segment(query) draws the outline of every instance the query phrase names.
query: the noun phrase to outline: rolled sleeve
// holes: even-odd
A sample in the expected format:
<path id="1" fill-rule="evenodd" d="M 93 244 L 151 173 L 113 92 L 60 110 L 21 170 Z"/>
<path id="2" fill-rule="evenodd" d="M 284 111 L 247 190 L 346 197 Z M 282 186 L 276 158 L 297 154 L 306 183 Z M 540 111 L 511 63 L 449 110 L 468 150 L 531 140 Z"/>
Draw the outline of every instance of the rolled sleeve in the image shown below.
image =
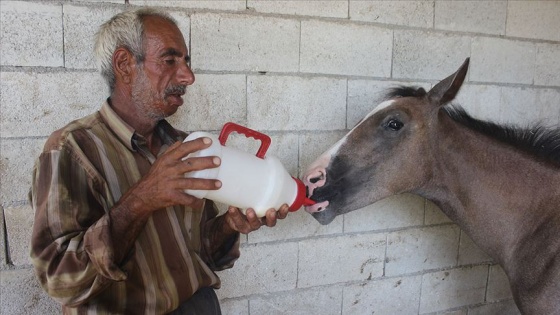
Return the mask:
<path id="1" fill-rule="evenodd" d="M 99 274 L 108 279 L 116 281 L 123 281 L 127 279 L 126 272 L 122 270 L 116 262 L 115 257 L 115 250 L 111 236 L 110 223 L 109 215 L 105 215 L 86 231 L 84 238 L 84 248 L 90 258 L 92 264 Z"/>
<path id="2" fill-rule="evenodd" d="M 126 279 L 126 273 L 113 262 L 114 252 L 110 235 L 110 222 L 105 203 L 92 188 L 94 184 L 89 172 L 66 150 L 43 152 L 38 160 L 33 173 L 31 196 L 31 203 L 35 210 L 35 218 L 31 242 L 31 260 L 41 284 L 47 293 L 62 304 L 72 306 L 82 304 L 105 288 L 113 281 L 120 281 Z"/>
<path id="3" fill-rule="evenodd" d="M 240 244 L 240 233 L 236 233 L 222 242 L 217 244 L 214 237 L 215 233 L 220 233 L 216 229 L 220 228 L 223 223 L 223 216 L 217 216 L 218 210 L 212 201 L 206 200 L 205 203 L 204 210 L 205 216 L 210 219 L 205 220 L 201 235 L 202 245 L 202 255 L 204 260 L 213 271 L 218 271 L 231 268 L 240 256 L 240 252 L 239 248 Z"/>

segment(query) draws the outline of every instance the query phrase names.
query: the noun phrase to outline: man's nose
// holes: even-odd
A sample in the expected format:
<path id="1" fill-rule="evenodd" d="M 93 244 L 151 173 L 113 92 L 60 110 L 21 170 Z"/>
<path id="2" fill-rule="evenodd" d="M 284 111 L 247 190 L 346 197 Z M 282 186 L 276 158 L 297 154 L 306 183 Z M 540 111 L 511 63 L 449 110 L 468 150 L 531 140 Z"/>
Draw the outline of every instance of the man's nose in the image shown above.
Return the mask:
<path id="1" fill-rule="evenodd" d="M 194 73 L 192 71 L 189 64 L 185 62 L 181 65 L 180 65 L 178 70 L 177 73 L 177 78 L 180 84 L 188 85 L 192 85 L 194 83 L 195 79 Z"/>

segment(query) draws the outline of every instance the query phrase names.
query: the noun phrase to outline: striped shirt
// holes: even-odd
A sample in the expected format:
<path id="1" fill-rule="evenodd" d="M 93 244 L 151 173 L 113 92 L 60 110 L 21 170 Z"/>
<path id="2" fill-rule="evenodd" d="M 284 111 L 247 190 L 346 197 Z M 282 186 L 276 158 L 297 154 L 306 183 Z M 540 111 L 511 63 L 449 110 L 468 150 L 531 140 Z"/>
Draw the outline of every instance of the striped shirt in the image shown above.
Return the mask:
<path id="1" fill-rule="evenodd" d="M 220 281 L 214 271 L 232 267 L 239 254 L 239 234 L 222 244 L 211 244 L 213 222 L 221 219 L 213 202 L 202 201 L 199 208 L 176 206 L 158 210 L 153 213 L 123 261 L 112 261 L 113 253 L 123 253 L 123 249 L 115 248 L 111 239 L 109 212 L 116 209 L 119 198 L 148 171 L 156 159 L 147 148 L 145 140 L 117 115 L 106 101 L 98 112 L 70 123 L 50 136 L 34 168 L 30 199 L 35 212 L 35 218 L 31 243 L 31 258 L 40 283 L 50 296 L 62 303 L 64 314 L 164 314 L 173 310 L 201 287 L 220 287 Z M 160 121 L 155 130 L 164 143 L 159 154 L 163 153 L 172 143 L 183 140 L 186 134 L 175 129 L 165 121 Z"/>

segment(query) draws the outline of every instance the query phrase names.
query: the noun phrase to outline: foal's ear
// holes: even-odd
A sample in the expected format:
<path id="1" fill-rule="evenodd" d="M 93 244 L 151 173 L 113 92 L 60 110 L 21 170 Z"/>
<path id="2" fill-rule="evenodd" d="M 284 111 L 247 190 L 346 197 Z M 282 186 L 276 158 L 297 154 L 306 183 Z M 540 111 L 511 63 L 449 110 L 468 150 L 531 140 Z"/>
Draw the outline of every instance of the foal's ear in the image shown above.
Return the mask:
<path id="1" fill-rule="evenodd" d="M 430 100 L 438 105 L 444 105 L 453 100 L 461 87 L 467 73 L 470 58 L 466 58 L 466 59 L 459 69 L 455 73 L 444 79 L 435 85 L 428 93 L 428 97 Z"/>

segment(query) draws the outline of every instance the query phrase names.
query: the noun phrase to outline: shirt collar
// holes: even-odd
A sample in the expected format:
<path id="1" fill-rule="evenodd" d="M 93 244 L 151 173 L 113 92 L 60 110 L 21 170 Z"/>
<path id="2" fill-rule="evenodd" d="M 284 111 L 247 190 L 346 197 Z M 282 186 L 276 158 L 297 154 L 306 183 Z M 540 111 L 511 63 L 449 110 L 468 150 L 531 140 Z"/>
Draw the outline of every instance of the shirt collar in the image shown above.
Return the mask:
<path id="1" fill-rule="evenodd" d="M 126 145 L 131 151 L 136 151 L 134 143 L 135 139 L 142 136 L 137 135 L 134 129 L 128 124 L 114 111 L 109 103 L 109 99 L 103 103 L 100 112 L 101 115 L 111 130 L 112 130 L 122 143 Z M 161 120 L 156 127 L 156 131 L 162 139 L 164 144 L 169 145 L 177 141 L 180 141 L 187 136 L 174 129 L 166 120 Z"/>
<path id="2" fill-rule="evenodd" d="M 126 145 L 130 150 L 134 150 L 132 144 L 132 139 L 135 132 L 133 128 L 120 118 L 111 107 L 108 100 L 103 103 L 101 108 L 100 113 L 103 118 L 106 122 L 110 129 L 112 130 L 122 143 Z"/>

